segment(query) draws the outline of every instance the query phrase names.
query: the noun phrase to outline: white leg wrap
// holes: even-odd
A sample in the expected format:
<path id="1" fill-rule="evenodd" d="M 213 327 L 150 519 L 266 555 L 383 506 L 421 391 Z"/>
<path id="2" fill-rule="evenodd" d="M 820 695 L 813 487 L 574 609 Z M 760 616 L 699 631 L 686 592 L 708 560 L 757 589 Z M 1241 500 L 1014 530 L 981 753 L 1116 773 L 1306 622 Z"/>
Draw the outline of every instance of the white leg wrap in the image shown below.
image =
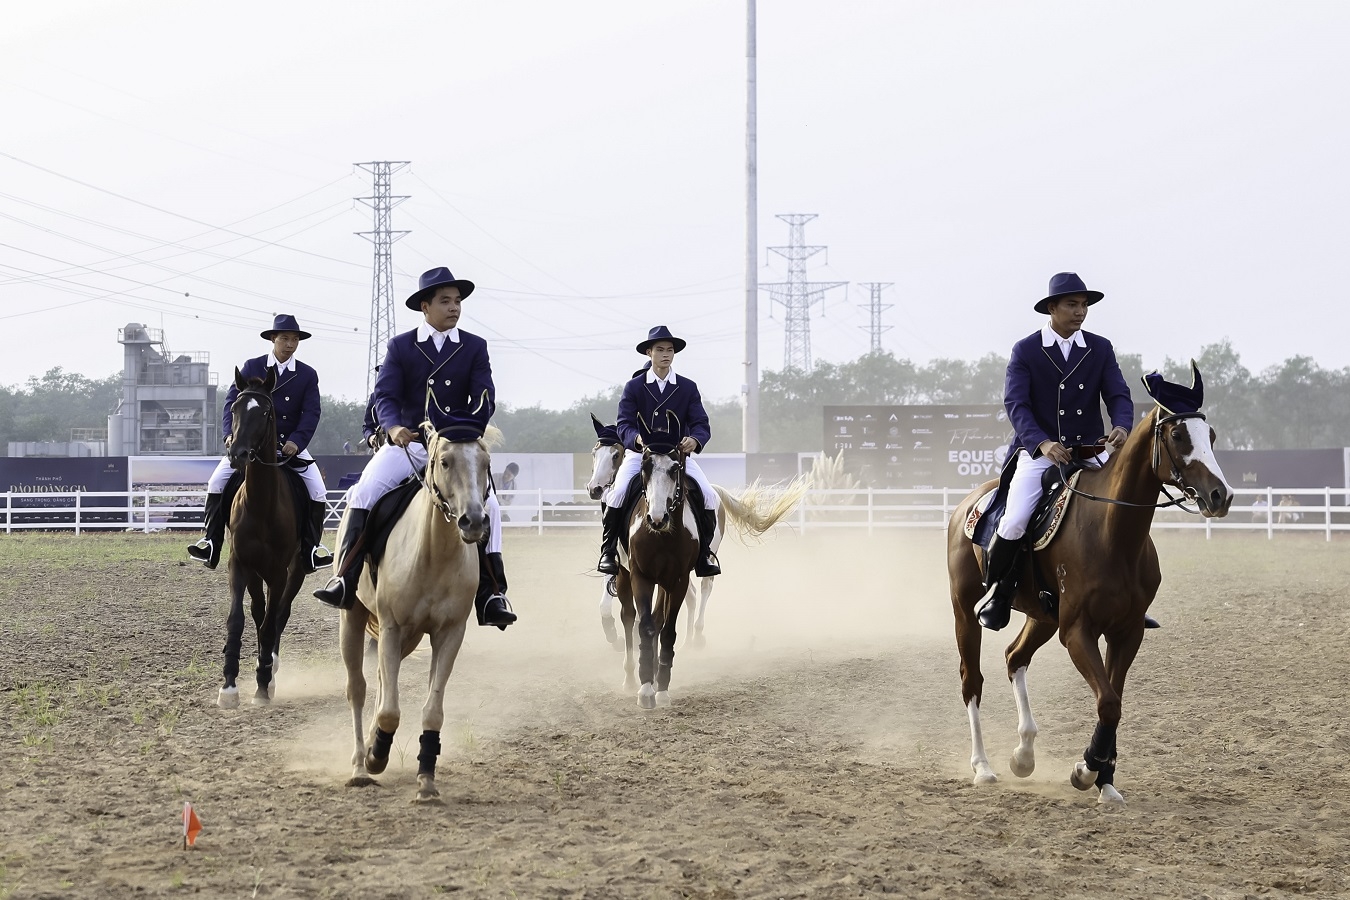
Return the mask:
<path id="1" fill-rule="evenodd" d="M 972 699 L 967 708 L 971 732 L 972 750 L 971 765 L 975 775 L 973 780 L 975 784 L 990 784 L 998 780 L 988 760 L 984 747 L 978 705 L 977 701 Z"/>
<path id="2" fill-rule="evenodd" d="M 1027 667 L 1021 667 L 1013 674 L 1012 683 L 1018 714 L 1019 745 L 1013 753 L 1010 767 L 1015 776 L 1025 778 L 1032 774 L 1035 767 L 1034 742 L 1039 730 L 1032 715 L 1026 681 Z"/>

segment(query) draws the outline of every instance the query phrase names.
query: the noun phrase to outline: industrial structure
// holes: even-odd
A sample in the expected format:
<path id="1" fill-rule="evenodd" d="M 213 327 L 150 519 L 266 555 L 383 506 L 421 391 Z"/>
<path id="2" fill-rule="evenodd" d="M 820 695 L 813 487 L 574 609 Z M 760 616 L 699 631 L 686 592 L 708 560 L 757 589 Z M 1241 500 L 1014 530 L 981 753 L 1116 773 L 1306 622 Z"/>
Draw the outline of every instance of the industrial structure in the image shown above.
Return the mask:
<path id="1" fill-rule="evenodd" d="M 890 330 L 894 326 L 882 325 L 881 320 L 881 313 L 886 310 L 892 308 L 893 304 L 882 304 L 881 299 L 881 292 L 886 288 L 893 286 L 893 283 L 865 282 L 859 285 L 868 289 L 870 296 L 869 302 L 862 307 L 869 312 L 869 325 L 860 327 L 864 330 L 868 331 L 870 336 L 870 352 L 877 353 L 881 351 L 881 334 Z"/>
<path id="2" fill-rule="evenodd" d="M 209 354 L 205 352 L 171 353 L 160 329 L 148 328 L 140 323 L 131 323 L 119 330 L 118 340 L 124 347 L 123 393 L 117 408 L 108 418 L 107 456 L 171 455 L 194 456 L 213 455 L 221 452 L 219 429 L 216 376 L 209 371 Z"/>
<path id="3" fill-rule="evenodd" d="M 810 335 L 810 307 L 817 302 L 823 303 L 825 291 L 844 286 L 849 282 L 811 282 L 807 280 L 806 263 L 812 256 L 827 249 L 823 246 L 806 246 L 804 238 L 804 225 L 815 218 L 817 214 L 782 214 L 775 216 L 789 224 L 789 245 L 766 248 L 788 260 L 787 282 L 760 284 L 760 289 L 769 291 L 772 300 L 785 308 L 784 368 L 809 372 L 812 367 Z"/>
<path id="4" fill-rule="evenodd" d="M 366 370 L 368 395 L 373 388 L 375 367 L 382 363 L 388 341 L 394 335 L 394 317 L 392 244 L 407 234 L 407 230 L 391 231 L 391 209 L 409 197 L 392 195 L 392 175 L 411 164 L 407 161 L 373 161 L 354 164 L 359 168 L 371 173 L 373 177 L 372 196 L 354 198 L 369 207 L 373 213 L 373 230 L 356 233 L 372 242 L 374 253 L 368 365 Z"/>

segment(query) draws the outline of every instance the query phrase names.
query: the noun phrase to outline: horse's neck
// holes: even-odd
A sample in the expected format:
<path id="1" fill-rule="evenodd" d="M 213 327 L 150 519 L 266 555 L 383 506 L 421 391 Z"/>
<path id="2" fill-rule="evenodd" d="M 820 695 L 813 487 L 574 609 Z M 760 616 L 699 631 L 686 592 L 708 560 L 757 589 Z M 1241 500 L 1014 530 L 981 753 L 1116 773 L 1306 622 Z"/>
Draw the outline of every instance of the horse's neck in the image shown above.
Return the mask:
<path id="1" fill-rule="evenodd" d="M 1151 525 L 1161 484 L 1152 466 L 1154 414 L 1150 414 L 1141 421 L 1120 451 L 1114 455 L 1107 470 L 1102 473 L 1104 477 L 1090 492 L 1105 497 L 1121 500 L 1136 506 L 1105 504 L 1104 520 L 1118 540 L 1133 534 L 1141 540 L 1146 536 Z"/>
<path id="2" fill-rule="evenodd" d="M 251 461 L 246 464 L 244 472 L 244 486 L 247 492 L 246 496 L 256 502 L 270 502 L 280 491 L 283 475 L 281 466 L 271 466 L 255 461 Z"/>

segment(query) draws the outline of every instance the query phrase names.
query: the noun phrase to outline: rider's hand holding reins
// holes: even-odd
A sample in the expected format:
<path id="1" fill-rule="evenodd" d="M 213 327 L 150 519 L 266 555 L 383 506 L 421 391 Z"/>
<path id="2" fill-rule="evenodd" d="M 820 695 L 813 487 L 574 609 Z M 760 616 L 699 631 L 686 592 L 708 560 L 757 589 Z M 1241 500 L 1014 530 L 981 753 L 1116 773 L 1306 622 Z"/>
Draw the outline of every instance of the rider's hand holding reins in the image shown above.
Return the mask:
<path id="1" fill-rule="evenodd" d="M 1057 464 L 1064 465 L 1069 464 L 1073 459 L 1072 455 L 1068 449 L 1058 442 L 1051 440 L 1046 440 L 1039 445 L 1039 449 L 1044 457 Z"/>
<path id="2" fill-rule="evenodd" d="M 1105 440 L 1114 449 L 1119 450 L 1124 444 L 1128 436 L 1127 430 L 1119 426 L 1115 426 Z"/>
<path id="3" fill-rule="evenodd" d="M 691 437 L 686 436 L 682 438 L 678 445 L 678 449 L 685 454 L 690 454 L 695 452 L 698 447 L 698 443 Z"/>
<path id="4" fill-rule="evenodd" d="M 388 435 L 389 442 L 399 447 L 406 447 L 413 442 L 415 436 L 414 432 L 406 427 L 399 425 L 389 430 Z"/>
<path id="5" fill-rule="evenodd" d="M 299 451 L 298 447 L 293 441 L 286 441 L 281 450 L 282 454 L 287 457 L 295 456 Z"/>

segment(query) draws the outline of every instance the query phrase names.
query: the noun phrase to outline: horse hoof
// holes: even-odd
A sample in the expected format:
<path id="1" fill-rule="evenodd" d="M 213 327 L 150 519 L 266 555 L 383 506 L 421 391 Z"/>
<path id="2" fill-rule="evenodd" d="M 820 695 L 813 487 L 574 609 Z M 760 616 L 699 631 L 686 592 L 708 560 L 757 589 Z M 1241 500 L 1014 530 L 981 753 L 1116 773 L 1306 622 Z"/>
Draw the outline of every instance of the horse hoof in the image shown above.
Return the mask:
<path id="1" fill-rule="evenodd" d="M 1123 809 L 1126 805 L 1124 798 L 1113 785 L 1107 784 L 1102 787 L 1098 800 L 1099 805 L 1109 809 Z"/>
<path id="2" fill-rule="evenodd" d="M 976 772 L 972 782 L 975 785 L 986 785 L 998 783 L 998 776 L 991 770 Z"/>
<path id="3" fill-rule="evenodd" d="M 643 709 L 654 709 L 656 705 L 656 693 L 653 687 L 649 684 L 644 684 L 640 689 L 638 693 L 638 698 L 639 706 Z"/>
<path id="4" fill-rule="evenodd" d="M 270 685 L 268 689 L 259 688 L 251 700 L 254 706 L 267 706 L 271 704 Z"/>
<path id="5" fill-rule="evenodd" d="M 239 695 L 237 687 L 223 688 L 219 690 L 217 702 L 218 707 L 222 709 L 236 709 L 239 705 Z"/>
<path id="6" fill-rule="evenodd" d="M 430 791 L 424 790 L 419 790 L 411 802 L 415 805 L 445 805 L 440 796 L 439 791 L 432 789 Z"/>
<path id="7" fill-rule="evenodd" d="M 655 707 L 670 707 L 672 703 L 671 697 L 669 691 L 658 691 L 655 695 Z"/>
<path id="8" fill-rule="evenodd" d="M 377 781 L 368 775 L 355 775 L 347 781 L 347 787 L 361 787 L 374 786 L 379 785 Z"/>
<path id="9" fill-rule="evenodd" d="M 375 775 L 381 774 L 386 769 L 388 762 L 388 757 L 381 759 L 368 752 L 365 761 L 366 768 L 370 774 Z"/>
<path id="10" fill-rule="evenodd" d="M 601 621 L 605 636 L 610 645 L 618 649 L 622 649 L 624 644 L 617 631 L 614 618 L 602 616 Z"/>
<path id="11" fill-rule="evenodd" d="M 1011 772 L 1018 778 L 1027 778 L 1035 771 L 1035 759 L 1033 751 L 1024 752 L 1020 749 L 1013 751 L 1009 764 Z"/>
<path id="12" fill-rule="evenodd" d="M 693 649 L 702 649 L 706 646 L 706 641 L 702 632 L 696 632 L 693 636 L 690 643 Z"/>
<path id="13" fill-rule="evenodd" d="M 622 689 L 627 693 L 633 693 L 637 691 L 638 685 L 635 679 L 631 676 L 626 677 L 622 685 Z"/>
<path id="14" fill-rule="evenodd" d="M 1081 791 L 1085 791 L 1095 785 L 1097 773 L 1089 769 L 1085 761 L 1079 761 L 1075 766 L 1071 774 L 1070 780 L 1074 787 Z"/>

